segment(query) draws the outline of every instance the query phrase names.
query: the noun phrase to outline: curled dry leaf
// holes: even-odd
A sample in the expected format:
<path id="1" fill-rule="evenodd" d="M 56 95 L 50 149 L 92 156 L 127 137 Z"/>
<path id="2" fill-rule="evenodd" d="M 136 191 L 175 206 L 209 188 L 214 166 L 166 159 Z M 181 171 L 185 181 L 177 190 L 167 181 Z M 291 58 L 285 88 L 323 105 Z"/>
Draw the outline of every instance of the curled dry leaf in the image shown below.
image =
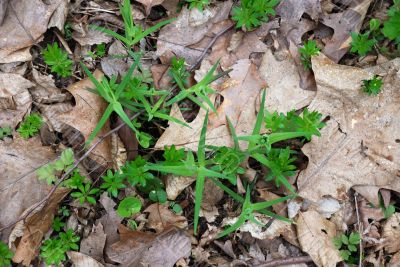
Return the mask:
<path id="1" fill-rule="evenodd" d="M 67 252 L 67 254 L 70 259 L 75 267 L 105 267 L 102 264 L 89 256 L 82 253 L 73 251 L 71 251 Z"/>
<path id="2" fill-rule="evenodd" d="M 136 1 L 144 5 L 146 9 L 146 14 L 149 15 L 152 7 L 158 5 L 162 4 L 165 0 L 138 0 Z"/>
<path id="3" fill-rule="evenodd" d="M 69 0 L 60 0 L 62 1 L 56 0 L 51 0 L 50 3 L 58 3 L 57 8 L 51 17 L 47 27 L 49 28 L 54 27 L 58 28 L 61 32 L 64 32 L 64 25 L 66 21 L 68 13 L 68 6 Z"/>
<path id="4" fill-rule="evenodd" d="M 39 137 L 34 137 L 27 140 L 21 138 L 17 135 L 10 144 L 0 141 L 0 164 L 2 172 L 0 182 L 0 227 L 3 227 L 17 220 L 25 210 L 29 208 L 32 204 L 37 202 L 43 199 L 47 193 L 48 187 L 45 183 L 38 180 L 35 173 L 36 169 L 56 158 L 56 156 L 52 149 L 41 145 Z M 7 241 L 11 228 L 2 233 L 2 240 Z"/>
<path id="5" fill-rule="evenodd" d="M 337 263 L 342 261 L 338 250 L 334 246 L 332 240 L 336 235 L 336 231 L 335 224 L 327 220 L 316 211 L 308 211 L 303 213 L 300 213 L 296 222 L 299 242 L 303 251 L 309 254 L 317 266 L 330 267 L 336 267 Z"/>
<path id="6" fill-rule="evenodd" d="M 382 236 L 384 239 L 383 246 L 385 250 L 385 252 L 390 253 L 396 253 L 400 251 L 400 213 L 395 213 L 389 218 L 383 226 L 383 229 Z"/>
<path id="7" fill-rule="evenodd" d="M 54 217 L 58 209 L 59 203 L 67 196 L 71 189 L 63 188 L 57 188 L 55 192 L 52 194 L 47 203 L 37 208 L 35 212 L 28 216 L 28 218 L 18 223 L 23 224 L 24 229 L 23 234 L 17 246 L 15 254 L 12 260 L 16 263 L 21 263 L 25 266 L 29 266 L 31 261 L 38 255 L 42 240 L 46 233 L 51 229 Z"/>
<path id="8" fill-rule="evenodd" d="M 353 185 L 372 185 L 393 190 L 400 192 L 399 170 L 400 154 L 400 147 L 396 142 L 400 134 L 400 118 L 397 114 L 400 107 L 400 80 L 396 77 L 396 73 L 400 68 L 400 61 L 397 59 L 385 65 L 386 73 L 380 72 L 379 68 L 367 70 L 336 64 L 324 56 L 321 55 L 313 59 L 313 67 L 318 87 L 317 95 L 310 105 L 310 110 L 317 110 L 325 116 L 331 116 L 326 126 L 322 129 L 320 138 L 315 138 L 303 147 L 303 151 L 309 158 L 308 168 L 301 173 L 298 178 L 298 187 L 300 196 L 316 201 L 327 195 L 340 200 L 347 200 L 347 192 Z M 361 91 L 362 80 L 371 78 L 374 71 L 379 71 L 378 74 L 386 75 L 381 93 L 375 97 L 371 97 Z"/>
<path id="9" fill-rule="evenodd" d="M 120 240 L 116 243 L 112 245 L 112 249 L 110 255 L 110 259 L 127 267 L 150 266 L 159 266 L 172 267 L 181 258 L 186 258 L 190 256 L 191 248 L 190 238 L 185 235 L 183 231 L 173 227 L 168 228 L 158 234 L 135 231 L 131 231 L 123 226 L 121 225 L 119 229 L 120 235 Z"/>
<path id="10" fill-rule="evenodd" d="M 143 211 L 149 213 L 148 218 L 147 226 L 152 229 L 156 230 L 157 233 L 163 232 L 166 228 L 172 226 L 172 225 L 182 229 L 186 228 L 188 225 L 186 217 L 178 215 L 169 209 L 168 210 L 168 206 L 157 203 L 153 203 Z"/>
<path id="11" fill-rule="evenodd" d="M 266 85 L 260 77 L 256 66 L 248 60 L 240 60 L 235 64 L 228 80 L 220 86 L 219 93 L 224 97 L 224 101 L 217 109 L 218 114 L 210 113 L 209 120 L 209 124 L 207 128 L 206 143 L 216 146 L 231 146 L 233 143 L 226 121 L 226 116 L 228 116 L 235 128 L 237 135 L 247 135 L 251 133 L 256 117 L 257 97 L 258 99 L 261 90 Z M 189 128 L 173 122 L 169 122 L 169 126 L 157 142 L 155 148 L 161 148 L 174 144 L 178 147 L 182 146 L 193 150 L 197 150 L 197 144 L 206 112 L 201 108 L 196 118 L 189 124 L 192 128 Z M 184 121 L 182 114 L 179 109 L 175 104 L 171 110 L 171 115 L 183 121 Z M 244 107 L 243 103 L 248 103 Z"/>
<path id="12" fill-rule="evenodd" d="M 0 63 L 8 63 L 18 61 L 27 61 L 32 59 L 29 50 L 30 46 L 40 41 L 44 32 L 46 32 L 49 20 L 55 10 L 59 4 L 61 0 L 52 1 L 52 3 L 47 5 L 42 0 L 33 0 L 29 1 L 21 0 L 8 1 L 8 3 L 3 21 L 0 25 Z"/>
<path id="13" fill-rule="evenodd" d="M 61 93 L 61 89 L 57 88 L 54 83 L 52 75 L 44 75 L 39 72 L 35 69 L 32 69 L 32 81 L 35 85 L 28 91 L 31 93 L 33 100 L 37 103 L 49 104 L 54 103 L 60 103 L 66 101 L 68 98 L 67 94 Z"/>

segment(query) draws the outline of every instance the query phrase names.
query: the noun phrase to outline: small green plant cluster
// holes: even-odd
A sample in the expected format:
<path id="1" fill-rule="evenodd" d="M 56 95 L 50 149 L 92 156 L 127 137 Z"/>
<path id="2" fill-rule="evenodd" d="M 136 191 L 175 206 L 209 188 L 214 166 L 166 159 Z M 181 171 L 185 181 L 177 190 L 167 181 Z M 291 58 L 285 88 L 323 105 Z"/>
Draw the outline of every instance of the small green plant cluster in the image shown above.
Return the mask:
<path id="1" fill-rule="evenodd" d="M 250 31 L 259 26 L 264 22 L 268 22 L 268 16 L 274 16 L 276 13 L 274 8 L 279 4 L 280 0 L 241 0 L 241 4 L 233 9 L 233 14 L 232 18 L 236 23 L 236 28 L 243 28 Z"/>
<path id="2" fill-rule="evenodd" d="M 102 44 L 97 45 L 95 49 L 93 51 L 89 51 L 87 55 L 93 59 L 102 58 L 106 53 L 106 47 L 105 43 L 100 43 Z"/>
<path id="3" fill-rule="evenodd" d="M 397 44 L 397 48 L 400 49 L 400 0 L 394 0 L 394 5 L 389 9 L 388 14 L 388 19 L 382 24 L 380 20 L 376 19 L 371 19 L 369 25 L 369 29 L 363 33 L 351 33 L 352 40 L 351 44 L 351 48 L 350 52 L 356 53 L 360 56 L 364 56 L 368 53 L 372 51 L 374 46 L 379 42 L 383 41 L 386 38 L 391 41 L 393 41 Z M 383 47 L 379 50 L 384 51 L 388 49 Z"/>
<path id="4" fill-rule="evenodd" d="M 382 79 L 376 76 L 375 75 L 372 79 L 364 80 L 363 81 L 362 90 L 363 92 L 368 94 L 369 95 L 378 95 L 381 90 L 383 83 Z"/>
<path id="5" fill-rule="evenodd" d="M 207 7 L 212 2 L 209 0 L 186 0 L 187 3 L 189 3 L 189 9 L 197 8 L 198 10 L 203 11 L 205 7 Z"/>
<path id="6" fill-rule="evenodd" d="M 356 264 L 358 260 L 356 256 L 357 256 L 357 252 L 358 250 L 357 246 L 360 244 L 361 240 L 360 234 L 357 232 L 353 232 L 348 236 L 344 234 L 334 238 L 333 241 L 334 246 L 338 249 L 342 258 L 346 262 L 350 264 Z"/>
<path id="7" fill-rule="evenodd" d="M 68 77 L 72 75 L 73 60 L 72 62 L 72 60 L 68 58 L 68 53 L 64 51 L 59 47 L 57 43 L 55 43 L 52 45 L 48 44 L 47 47 L 42 53 L 45 63 L 50 66 L 51 70 L 51 72 L 55 73 L 61 77 Z"/>
<path id="8" fill-rule="evenodd" d="M 379 205 L 382 211 L 383 211 L 384 217 L 386 219 L 390 218 L 396 211 L 396 209 L 394 205 L 392 204 L 390 204 L 386 207 L 382 196 L 380 192 L 378 193 L 379 201 Z M 374 206 L 372 205 L 371 205 L 372 207 Z"/>
<path id="9" fill-rule="evenodd" d="M 305 69 L 311 69 L 312 65 L 311 62 L 311 57 L 319 54 L 320 50 L 320 49 L 317 45 L 316 41 L 314 40 L 309 40 L 305 42 L 303 47 L 299 49 L 301 61 Z"/>
<path id="10" fill-rule="evenodd" d="M 4 127 L 0 127 L 0 140 L 2 140 L 6 137 L 8 137 L 12 136 L 12 128 L 10 126 L 6 126 Z"/>
<path id="11" fill-rule="evenodd" d="M 65 232 L 60 232 L 58 236 L 45 240 L 41 247 L 41 251 L 40 255 L 44 260 L 47 266 L 53 264 L 57 266 L 62 262 L 66 260 L 66 252 L 79 249 L 78 243 L 80 238 L 74 234 L 73 230 L 70 229 Z"/>
<path id="12" fill-rule="evenodd" d="M 45 180 L 49 185 L 54 183 L 57 181 L 59 174 L 60 174 L 67 171 L 73 165 L 74 161 L 74 155 L 72 149 L 68 148 L 62 152 L 60 158 L 52 163 L 47 164 L 38 169 L 37 172 L 36 171 L 39 180 Z"/>
<path id="13" fill-rule="evenodd" d="M 0 241 L 0 267 L 12 266 L 11 265 L 11 260 L 14 254 L 9 248 L 6 244 Z"/>
<path id="14" fill-rule="evenodd" d="M 28 115 L 20 125 L 17 131 L 23 138 L 27 139 L 39 133 L 39 131 L 43 123 L 43 121 L 40 115 L 35 113 L 31 113 L 33 114 Z"/>

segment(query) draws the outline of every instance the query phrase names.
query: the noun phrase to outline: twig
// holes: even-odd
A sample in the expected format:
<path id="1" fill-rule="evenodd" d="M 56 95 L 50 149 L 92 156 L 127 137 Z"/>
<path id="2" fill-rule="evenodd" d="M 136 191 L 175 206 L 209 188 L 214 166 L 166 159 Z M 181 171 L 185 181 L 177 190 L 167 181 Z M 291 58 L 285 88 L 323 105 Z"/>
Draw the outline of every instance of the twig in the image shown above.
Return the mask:
<path id="1" fill-rule="evenodd" d="M 302 263 L 313 262 L 312 258 L 309 256 L 300 256 L 298 257 L 286 258 L 282 259 L 278 259 L 266 262 L 262 264 L 257 265 L 254 267 L 272 267 L 286 265 L 297 264 Z"/>
<path id="2" fill-rule="evenodd" d="M 360 253 L 359 260 L 359 267 L 362 267 L 362 254 L 363 256 L 362 237 L 363 233 L 362 230 L 362 226 L 360 222 L 360 219 L 358 206 L 358 202 L 357 198 L 358 194 L 359 193 L 355 192 L 354 196 L 356 212 L 358 228 L 358 231 L 361 237 L 360 243 L 359 246 Z"/>
<path id="3" fill-rule="evenodd" d="M 84 159 L 88 157 L 91 152 L 106 138 L 112 134 L 116 132 L 125 125 L 125 123 L 121 123 L 120 125 L 106 133 L 105 135 L 97 139 L 97 141 L 80 157 L 70 169 L 64 173 L 60 179 L 52 188 L 45 198 L 44 198 L 39 202 L 32 207 L 21 217 L 9 224 L 1 228 L 0 231 L 1 232 L 13 226 L 20 221 L 25 219 L 40 206 L 44 204 L 50 199 L 51 195 L 55 192 L 58 187 L 78 166 Z M 142 111 L 129 118 L 132 120 L 139 116 L 139 115 L 143 113 L 143 111 Z"/>

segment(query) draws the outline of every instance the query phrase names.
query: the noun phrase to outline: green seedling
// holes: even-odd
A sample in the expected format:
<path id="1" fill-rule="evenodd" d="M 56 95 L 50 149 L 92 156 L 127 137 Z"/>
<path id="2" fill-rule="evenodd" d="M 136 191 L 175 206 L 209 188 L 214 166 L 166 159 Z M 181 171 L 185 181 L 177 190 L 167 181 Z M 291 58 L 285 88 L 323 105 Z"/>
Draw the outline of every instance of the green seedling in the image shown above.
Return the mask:
<path id="1" fill-rule="evenodd" d="M 94 51 L 90 51 L 88 52 L 88 56 L 92 58 L 93 59 L 95 59 L 103 57 L 106 53 L 105 48 L 106 50 L 105 43 L 103 43 L 98 45 L 97 45 Z"/>
<path id="2" fill-rule="evenodd" d="M 394 205 L 392 204 L 390 204 L 386 207 L 382 196 L 380 192 L 378 193 L 379 201 L 379 205 L 384 214 L 384 218 L 387 219 L 391 217 L 396 211 L 396 209 Z"/>
<path id="3" fill-rule="evenodd" d="M 179 206 L 179 204 L 175 202 L 171 202 L 170 204 L 170 208 L 172 209 L 174 213 L 179 214 L 181 214 L 183 210 L 181 206 L 180 204 Z"/>
<path id="4" fill-rule="evenodd" d="M 34 135 L 38 134 L 43 123 L 43 121 L 40 115 L 35 113 L 31 113 L 33 114 L 28 115 L 20 125 L 17 131 L 23 138 L 27 139 L 34 136 Z"/>
<path id="5" fill-rule="evenodd" d="M 71 177 L 67 179 L 63 182 L 63 186 L 72 189 L 78 189 L 79 186 L 83 185 L 84 181 L 85 181 L 85 177 L 80 174 L 78 170 L 75 170 L 71 176 Z"/>
<path id="6" fill-rule="evenodd" d="M 71 148 L 69 148 L 64 150 L 61 154 L 60 158 L 52 163 L 47 164 L 39 168 L 36 172 L 39 180 L 46 180 L 46 181 L 49 185 L 56 182 L 57 180 L 57 173 L 67 172 L 66 171 L 73 165 L 74 161 L 74 156 L 73 152 Z"/>
<path id="7" fill-rule="evenodd" d="M 131 217 L 133 215 L 141 211 L 141 203 L 139 199 L 135 197 L 128 197 L 123 200 L 122 200 L 118 206 L 117 210 L 117 214 L 123 218 Z"/>
<path id="8" fill-rule="evenodd" d="M 352 39 L 350 52 L 355 52 L 359 54 L 357 55 L 364 56 L 373 49 L 374 45 L 378 42 L 374 39 L 369 39 L 370 32 L 368 31 L 363 34 L 358 34 L 354 32 L 351 33 L 351 35 Z"/>
<path id="9" fill-rule="evenodd" d="M 162 204 L 167 202 L 167 195 L 166 191 L 162 189 L 157 189 L 159 190 L 154 190 L 150 191 L 149 195 L 149 199 L 153 201 L 154 202 L 158 202 Z"/>
<path id="10" fill-rule="evenodd" d="M 125 178 L 120 174 L 116 172 L 114 173 L 110 170 L 108 170 L 105 176 L 102 177 L 103 181 L 104 181 L 100 187 L 101 189 L 105 189 L 111 197 L 117 198 L 119 190 L 127 187 L 124 183 Z"/>
<path id="11" fill-rule="evenodd" d="M 100 189 L 98 188 L 92 188 L 91 182 L 90 184 L 89 182 L 78 186 L 78 190 L 80 191 L 76 191 L 71 193 L 71 196 L 79 200 L 80 204 L 82 204 L 86 202 L 95 205 L 96 203 L 96 198 L 95 200 L 96 195 L 100 192 Z"/>
<path id="12" fill-rule="evenodd" d="M 174 56 L 171 61 L 171 66 L 169 70 L 169 74 L 173 79 L 175 83 L 178 83 L 180 88 L 184 88 L 186 87 L 188 83 L 188 79 L 190 75 L 186 68 L 184 58 L 178 59 Z"/>
<path id="13" fill-rule="evenodd" d="M 212 2 L 209 0 L 187 0 L 185 1 L 189 3 L 189 9 L 197 8 L 198 10 L 203 11 L 205 7 L 207 7 Z"/>
<path id="14" fill-rule="evenodd" d="M 362 90 L 365 94 L 366 93 L 371 96 L 371 95 L 375 95 L 375 96 L 379 94 L 381 90 L 383 83 L 382 79 L 377 76 L 375 76 L 371 79 L 365 80 L 363 80 Z"/>
<path id="15" fill-rule="evenodd" d="M 69 210 L 66 206 L 62 206 L 58 211 L 58 214 L 64 217 L 66 217 L 70 216 L 70 212 Z"/>
<path id="16" fill-rule="evenodd" d="M 139 185 L 143 186 L 144 187 L 146 186 L 149 180 L 154 180 L 154 176 L 151 172 L 150 173 L 148 167 L 147 169 L 148 162 L 140 156 L 138 156 L 132 161 L 126 163 L 122 168 L 123 174 L 122 174 L 132 186 Z"/>
<path id="17" fill-rule="evenodd" d="M 64 35 L 66 40 L 68 41 L 72 39 L 72 24 L 70 22 L 66 22 L 64 26 Z"/>
<path id="18" fill-rule="evenodd" d="M 6 244 L 0 241 L 0 267 L 4 267 L 11 266 L 11 259 L 13 258 L 14 254 L 9 248 Z"/>
<path id="19" fill-rule="evenodd" d="M 389 18 L 388 20 L 384 22 L 382 32 L 384 36 L 390 40 L 395 40 L 396 44 L 400 44 L 400 0 L 394 0 L 394 5 L 389 9 L 388 14 Z"/>
<path id="20" fill-rule="evenodd" d="M 111 36 L 124 43 L 128 49 L 128 53 L 132 55 L 131 53 L 131 48 L 135 45 L 142 39 L 148 35 L 156 31 L 162 27 L 174 20 L 172 19 L 163 21 L 145 30 L 143 30 L 141 26 L 135 25 L 133 19 L 130 2 L 130 0 L 124 0 L 123 4 L 120 7 L 120 12 L 122 16 L 124 24 L 125 31 L 123 36 L 114 31 L 103 27 L 95 26 L 91 26 L 94 28 Z"/>
<path id="21" fill-rule="evenodd" d="M 316 41 L 312 40 L 309 40 L 305 42 L 303 47 L 299 49 L 301 61 L 305 69 L 311 69 L 312 65 L 311 61 L 311 57 L 314 56 L 318 55 L 320 51 L 320 49 L 317 45 Z"/>
<path id="22" fill-rule="evenodd" d="M 361 240 L 360 234 L 357 232 L 352 232 L 348 237 L 344 234 L 338 237 L 333 238 L 333 243 L 335 247 L 339 250 L 340 254 L 341 257 L 348 263 L 353 264 L 357 263 L 357 259 L 356 255 L 358 250 L 356 246 L 360 244 Z"/>
<path id="23" fill-rule="evenodd" d="M 57 43 L 55 43 L 52 45 L 48 44 L 47 47 L 42 53 L 45 63 L 50 66 L 52 72 L 57 74 L 61 77 L 68 77 L 72 75 L 72 70 L 73 62 L 72 60 L 68 58 L 68 54 L 59 47 Z"/>
<path id="24" fill-rule="evenodd" d="M 65 225 L 64 221 L 63 223 L 60 217 L 55 217 L 53 221 L 53 225 L 52 225 L 54 230 L 57 232 L 60 232 Z"/>
<path id="25" fill-rule="evenodd" d="M 242 28 L 249 31 L 255 28 L 260 26 L 264 22 L 268 22 L 268 16 L 274 16 L 276 13 L 274 8 L 279 4 L 280 0 L 242 0 L 240 6 L 233 8 L 233 14 L 232 19 L 237 22 L 236 27 L 238 28 Z"/>
<path id="26" fill-rule="evenodd" d="M 12 136 L 12 128 L 8 126 L 4 126 L 6 127 L 0 127 L 0 138 L 2 141 L 5 137 L 9 137 Z"/>
<path id="27" fill-rule="evenodd" d="M 57 266 L 62 262 L 66 260 L 66 252 L 73 250 L 79 250 L 78 242 L 80 238 L 74 234 L 73 230 L 70 229 L 65 232 L 60 233 L 58 237 L 46 239 L 41 247 L 41 251 L 40 255 L 48 266 L 53 265 L 53 264 Z"/>

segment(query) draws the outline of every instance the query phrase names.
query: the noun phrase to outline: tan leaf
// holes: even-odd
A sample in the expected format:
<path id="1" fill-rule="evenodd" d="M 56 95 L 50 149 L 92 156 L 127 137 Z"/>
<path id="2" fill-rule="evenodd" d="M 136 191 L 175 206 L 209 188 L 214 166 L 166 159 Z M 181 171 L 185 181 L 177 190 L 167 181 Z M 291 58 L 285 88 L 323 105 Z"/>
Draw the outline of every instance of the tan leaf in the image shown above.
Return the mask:
<path id="1" fill-rule="evenodd" d="M 177 176 L 171 175 L 167 175 L 166 178 L 166 189 L 167 195 L 169 200 L 175 200 L 178 195 L 187 187 L 191 185 L 196 179 L 197 178 L 191 177 Z"/>
<path id="2" fill-rule="evenodd" d="M 117 234 L 118 226 L 122 220 L 122 218 L 118 216 L 115 210 L 116 203 L 108 196 L 107 192 L 104 192 L 101 196 L 99 201 L 105 210 L 106 210 L 106 214 L 103 215 L 99 220 L 104 227 L 104 231 L 106 235 L 106 254 L 108 254 L 109 248 L 110 246 L 118 240 L 118 232 Z"/>
<path id="3" fill-rule="evenodd" d="M 47 203 L 43 206 L 37 208 L 36 212 L 32 213 L 24 222 L 20 222 L 24 227 L 23 235 L 17 246 L 13 261 L 17 263 L 21 263 L 26 266 L 29 266 L 30 262 L 38 255 L 42 240 L 45 234 L 51 229 L 55 213 L 57 212 L 59 204 L 70 191 L 70 189 L 64 188 L 58 188 L 51 196 Z"/>
<path id="4" fill-rule="evenodd" d="M 239 61 L 233 66 L 233 70 L 230 74 L 230 79 L 221 85 L 219 92 L 224 98 L 223 103 L 217 108 L 218 114 L 210 113 L 206 139 L 207 144 L 211 144 L 217 146 L 230 146 L 232 142 L 231 136 L 226 121 L 227 115 L 236 129 L 237 135 L 247 135 L 251 133 L 256 117 L 257 97 L 258 99 L 261 90 L 265 85 L 259 76 L 257 68 L 249 59 Z M 197 145 L 206 112 L 204 109 L 200 109 L 199 113 L 195 119 L 189 125 L 193 128 L 189 128 L 173 122 L 169 122 L 169 126 L 157 142 L 155 147 L 160 148 L 174 144 L 178 147 L 182 146 L 193 150 L 197 150 Z M 171 115 L 181 120 L 184 120 L 178 107 L 176 105 L 171 108 Z M 246 103 L 245 107 L 242 103 Z"/>
<path id="5" fill-rule="evenodd" d="M 100 262 L 103 260 L 103 252 L 105 245 L 107 235 L 104 232 L 103 225 L 100 223 L 96 224 L 98 225 L 93 226 L 92 232 L 86 238 L 82 239 L 81 243 L 80 244 L 80 252 L 86 255 L 91 257 L 96 260 Z"/>
<path id="6" fill-rule="evenodd" d="M 386 75 L 381 93 L 375 97 L 371 97 L 361 91 L 362 80 L 371 78 L 372 74 L 367 70 L 346 66 L 338 65 L 322 55 L 313 59 L 313 67 L 318 87 L 317 95 L 310 105 L 310 110 L 317 110 L 325 116 L 330 116 L 330 119 L 322 130 L 322 136 L 313 138 L 311 142 L 303 146 L 303 151 L 308 157 L 310 161 L 306 170 L 300 173 L 298 180 L 298 187 L 300 196 L 317 201 L 327 194 L 342 201 L 347 198 L 347 192 L 353 185 L 371 185 L 394 190 L 400 193 L 400 182 L 398 178 L 400 166 L 400 147 L 396 142 L 400 135 L 400 118 L 397 114 L 400 107 L 400 82 L 395 73 L 400 67 L 399 60 L 392 61 L 381 68 L 388 70 L 395 69 L 389 73 L 381 72 L 380 67 L 374 70 L 382 75 Z"/>
<path id="7" fill-rule="evenodd" d="M 73 251 L 68 251 L 70 252 L 67 252 L 68 257 L 70 258 L 72 262 L 75 267 L 103 267 L 105 266 L 89 256 L 82 253 Z"/>
<path id="8" fill-rule="evenodd" d="M 168 206 L 157 203 L 153 203 L 143 211 L 149 213 L 148 218 L 147 226 L 152 229 L 155 229 L 157 233 L 163 232 L 166 228 L 172 225 L 182 229 L 188 226 L 186 217 L 178 215 L 169 209 L 168 210 Z"/>
<path id="9" fill-rule="evenodd" d="M 146 9 L 146 14 L 149 15 L 152 7 L 158 5 L 162 4 L 165 0 L 138 0 L 136 1 L 144 5 Z"/>
<path id="10" fill-rule="evenodd" d="M 158 234 L 135 231 L 132 231 L 122 226 L 119 228 L 120 236 L 120 241 L 112 245 L 112 251 L 110 254 L 110 259 L 127 267 L 152 266 L 159 266 L 172 267 L 181 258 L 190 256 L 191 248 L 190 239 L 184 233 L 184 232 L 173 227 L 168 228 L 164 231 Z"/>
<path id="11" fill-rule="evenodd" d="M 383 247 L 384 247 L 386 253 L 397 253 L 400 249 L 400 213 L 395 213 L 387 220 L 383 226 L 383 229 L 382 236 L 384 239 Z"/>
<path id="12" fill-rule="evenodd" d="M 334 246 L 332 240 L 336 235 L 336 231 L 335 224 L 327 220 L 316 211 L 307 211 L 299 214 L 296 224 L 297 228 L 299 242 L 303 251 L 309 254 L 317 266 L 330 267 L 335 267 L 338 262 L 342 261 L 338 250 Z"/>

